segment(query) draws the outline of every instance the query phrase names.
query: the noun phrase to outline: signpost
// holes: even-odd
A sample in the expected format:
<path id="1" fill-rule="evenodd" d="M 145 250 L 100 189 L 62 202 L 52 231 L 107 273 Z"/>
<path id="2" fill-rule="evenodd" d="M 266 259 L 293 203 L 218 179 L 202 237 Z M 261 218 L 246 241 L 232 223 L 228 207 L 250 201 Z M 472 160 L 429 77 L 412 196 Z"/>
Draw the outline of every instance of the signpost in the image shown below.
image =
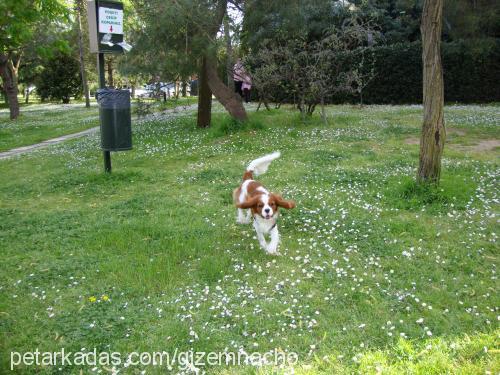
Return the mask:
<path id="1" fill-rule="evenodd" d="M 105 67 L 104 54 L 109 53 L 122 53 L 130 50 L 131 46 L 124 41 L 123 26 L 124 15 L 123 8 L 123 3 L 117 1 L 107 0 L 87 0 L 87 5 L 89 32 L 90 48 L 90 53 L 97 53 L 97 64 L 99 80 L 99 91 L 106 89 L 105 74 Z M 100 107 L 101 121 L 101 144 L 103 149 L 104 165 L 105 172 L 111 173 L 111 150 L 115 151 L 131 149 L 130 120 L 129 114 L 128 123 L 120 128 L 119 124 L 109 124 L 103 123 L 103 118 L 110 118 L 109 112 L 107 116 L 102 116 L 102 110 Z M 104 134 L 113 135 L 118 139 L 130 138 L 129 147 L 111 146 L 104 147 L 104 144 L 110 144 L 109 139 L 105 143 Z M 121 128 L 125 128 L 125 134 L 118 134 Z M 105 128 L 107 126 L 115 126 L 112 130 Z M 110 95 L 114 93 L 110 90 Z M 124 118 L 122 113 L 121 120 Z"/>
<path id="2" fill-rule="evenodd" d="M 104 0 L 93 0 L 88 2 L 88 21 L 89 27 L 90 49 L 90 53 L 122 53 L 124 49 L 127 50 L 124 46 L 123 23 L 123 4 L 119 2 Z"/>
<path id="3" fill-rule="evenodd" d="M 99 25 L 99 33 L 105 33 L 118 34 L 123 35 L 123 10 L 101 6 L 99 9 L 99 15 L 98 19 Z"/>

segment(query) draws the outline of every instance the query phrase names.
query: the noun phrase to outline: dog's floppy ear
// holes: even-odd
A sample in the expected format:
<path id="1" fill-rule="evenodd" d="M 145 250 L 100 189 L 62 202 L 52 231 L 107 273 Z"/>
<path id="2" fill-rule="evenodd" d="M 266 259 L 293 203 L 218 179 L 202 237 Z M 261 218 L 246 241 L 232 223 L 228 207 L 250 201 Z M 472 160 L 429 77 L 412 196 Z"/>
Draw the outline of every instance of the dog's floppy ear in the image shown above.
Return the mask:
<path id="1" fill-rule="evenodd" d="M 252 198 L 246 200 L 245 202 L 241 203 L 237 203 L 236 206 L 241 209 L 247 209 L 252 207 L 255 206 L 260 198 L 261 197 L 257 195 Z"/>
<path id="2" fill-rule="evenodd" d="M 284 199 L 279 195 L 277 194 L 273 194 L 276 204 L 280 207 L 287 209 L 292 209 L 296 206 L 294 201 L 288 201 Z"/>

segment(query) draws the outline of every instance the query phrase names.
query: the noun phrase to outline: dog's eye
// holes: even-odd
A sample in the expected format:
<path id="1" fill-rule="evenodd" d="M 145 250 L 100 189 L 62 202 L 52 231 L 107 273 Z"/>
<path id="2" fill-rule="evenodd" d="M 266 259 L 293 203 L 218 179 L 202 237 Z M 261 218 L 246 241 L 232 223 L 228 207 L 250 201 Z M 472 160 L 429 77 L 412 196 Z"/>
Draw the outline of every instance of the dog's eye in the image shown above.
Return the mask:
<path id="1" fill-rule="evenodd" d="M 259 208 L 263 208 L 261 207 L 265 206 L 261 203 L 259 203 L 258 206 Z"/>

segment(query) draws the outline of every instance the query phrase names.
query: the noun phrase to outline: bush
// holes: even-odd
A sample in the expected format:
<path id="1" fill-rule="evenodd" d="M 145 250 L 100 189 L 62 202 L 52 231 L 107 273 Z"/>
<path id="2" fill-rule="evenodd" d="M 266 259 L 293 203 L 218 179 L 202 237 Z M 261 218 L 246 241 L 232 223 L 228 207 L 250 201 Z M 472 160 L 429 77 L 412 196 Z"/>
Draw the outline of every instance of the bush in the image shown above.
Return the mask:
<path id="1" fill-rule="evenodd" d="M 142 98 L 138 97 L 135 102 L 134 111 L 134 113 L 138 115 L 138 117 L 144 117 L 152 113 L 152 108 L 151 110 L 152 103 L 146 101 Z"/>
<path id="2" fill-rule="evenodd" d="M 500 75 L 500 39 L 483 39 L 481 40 L 464 40 L 442 44 L 442 53 L 445 101 L 450 102 L 476 103 L 500 101 L 500 87 L 497 82 Z M 344 57 L 344 64 L 355 65 L 361 58 L 361 53 L 365 53 L 365 59 L 374 59 L 375 77 L 363 92 L 364 102 L 382 104 L 409 104 L 422 102 L 422 63 L 421 56 L 422 50 L 420 42 L 374 47 L 373 54 L 362 50 L 353 51 Z M 333 103 L 346 102 L 357 103 L 360 99 L 353 95 L 336 95 L 333 99 Z M 371 60 L 365 65 L 370 66 Z"/>
<path id="3" fill-rule="evenodd" d="M 68 104 L 71 96 L 77 97 L 81 95 L 81 77 L 79 71 L 79 63 L 73 56 L 63 53 L 59 53 L 44 64 L 45 66 L 36 83 L 38 93 L 42 100 L 48 99 L 61 101 Z"/>

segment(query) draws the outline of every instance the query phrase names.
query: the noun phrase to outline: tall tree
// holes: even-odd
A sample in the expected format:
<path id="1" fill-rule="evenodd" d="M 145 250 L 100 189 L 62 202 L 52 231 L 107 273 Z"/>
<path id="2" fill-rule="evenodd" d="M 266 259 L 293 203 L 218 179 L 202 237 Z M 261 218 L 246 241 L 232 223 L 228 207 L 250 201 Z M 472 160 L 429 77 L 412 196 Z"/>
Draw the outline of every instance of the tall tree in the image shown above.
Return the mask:
<path id="1" fill-rule="evenodd" d="M 23 85 L 26 89 L 30 87 L 36 86 L 36 82 L 39 78 L 43 71 L 45 66 L 50 63 L 50 59 L 57 53 L 64 53 L 68 54 L 72 52 L 71 45 L 76 43 L 76 39 L 72 40 L 73 32 L 69 29 L 61 30 L 61 25 L 54 23 L 39 23 L 34 27 L 31 40 L 23 46 L 21 63 L 18 70 L 18 85 Z M 29 93 L 26 93 L 25 98 L 26 105 L 29 101 Z"/>
<path id="2" fill-rule="evenodd" d="M 235 92 L 225 85 L 219 76 L 216 57 L 214 55 L 213 51 L 207 50 L 202 52 L 203 56 L 206 60 L 206 69 L 208 84 L 211 90 L 216 97 L 233 118 L 243 121 L 247 120 L 247 115 L 240 97 Z M 214 16 L 209 25 L 207 30 L 209 38 L 215 42 L 217 34 L 221 27 L 225 14 L 226 16 L 228 1 L 226 0 L 219 0 L 214 4 Z"/>
<path id="3" fill-rule="evenodd" d="M 166 81 L 182 80 L 196 73 L 200 79 L 200 95 L 210 95 L 199 99 L 199 104 L 208 105 L 212 92 L 233 118 L 246 121 L 247 116 L 240 98 L 227 86 L 223 82 L 219 75 L 217 53 L 220 46 L 218 34 L 227 10 L 228 0 L 202 0 L 196 1 L 182 0 L 166 3 L 162 0 L 134 0 L 136 11 L 140 20 L 134 36 L 134 49 L 132 53 L 143 56 L 144 69 L 149 71 L 154 76 L 159 76 Z M 205 76 L 210 92 L 202 89 L 201 80 Z M 198 113 L 206 113 L 208 106 Z M 200 124 L 207 125 L 206 117 Z"/>
<path id="4" fill-rule="evenodd" d="M 84 50 L 83 39 L 82 18 L 84 18 L 85 10 L 85 5 L 83 0 L 76 0 L 75 2 L 76 20 L 76 24 L 78 36 L 79 56 L 80 69 L 80 73 L 82 81 L 82 86 L 84 93 L 86 105 L 88 109 L 90 106 L 90 100 L 89 93 L 87 76 L 85 66 L 85 61 Z"/>
<path id="5" fill-rule="evenodd" d="M 69 103 L 71 97 L 78 97 L 81 93 L 81 76 L 80 76 L 78 59 L 71 54 L 63 53 L 58 53 L 45 63 L 45 68 L 38 78 L 36 85 L 38 93 L 42 99 L 60 100 L 64 103 Z"/>
<path id="6" fill-rule="evenodd" d="M 21 60 L 22 53 L 14 53 L 0 53 L 0 76 L 3 82 L 4 90 L 9 105 L 10 115 L 10 119 L 16 119 L 19 115 L 20 109 L 19 111 L 18 92 L 18 72 Z"/>
<path id="7" fill-rule="evenodd" d="M 211 122 L 212 92 L 208 84 L 208 78 L 206 66 L 206 59 L 203 58 L 198 79 L 198 107 L 197 126 L 201 128 L 209 127 Z"/>
<path id="8" fill-rule="evenodd" d="M 234 91 L 233 67 L 233 53 L 231 37 L 230 30 L 230 21 L 229 16 L 224 17 L 224 22 L 223 26 L 224 30 L 224 37 L 226 45 L 226 67 L 227 83 L 229 88 Z"/>
<path id="9" fill-rule="evenodd" d="M 444 102 L 444 89 L 440 47 L 441 43 L 442 23 L 443 0 L 424 0 L 421 27 L 422 40 L 423 82 L 423 123 L 420 144 L 420 154 L 417 181 L 421 183 L 439 183 L 441 167 L 441 159 L 446 135 L 443 110 Z"/>
<path id="10" fill-rule="evenodd" d="M 8 99 L 11 119 L 19 117 L 18 86 L 18 73 L 24 49 L 31 40 L 37 25 L 44 22 L 49 23 L 65 13 L 65 7 L 57 0 L 2 0 L 0 3 L 0 76 L 2 79 L 5 92 Z"/>
<path id="11" fill-rule="evenodd" d="M 350 16 L 352 12 L 349 7 L 353 5 L 349 1 L 295 0 L 286 2 L 269 0 L 246 0 L 245 5 L 245 10 L 242 28 L 242 42 L 244 49 L 254 52 L 264 46 L 270 41 L 277 41 L 290 40 L 296 38 L 304 38 L 309 42 L 321 39 L 325 31 L 333 26 L 340 28 L 344 20 Z"/>

